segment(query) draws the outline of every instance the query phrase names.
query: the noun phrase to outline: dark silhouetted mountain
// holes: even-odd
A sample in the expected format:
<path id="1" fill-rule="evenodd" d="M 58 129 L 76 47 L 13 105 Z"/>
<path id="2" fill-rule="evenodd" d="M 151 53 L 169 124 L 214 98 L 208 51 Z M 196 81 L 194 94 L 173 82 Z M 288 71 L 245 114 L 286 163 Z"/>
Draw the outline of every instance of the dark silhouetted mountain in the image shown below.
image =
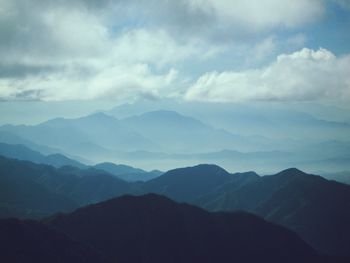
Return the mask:
<path id="1" fill-rule="evenodd" d="M 171 170 L 158 177 L 147 182 L 143 187 L 143 191 L 165 195 L 177 201 L 183 201 L 190 202 L 202 195 L 207 194 L 211 190 L 229 181 L 231 177 L 229 173 L 220 167 L 215 165 L 199 165 L 192 167 L 182 168 Z"/>
<path id="2" fill-rule="evenodd" d="M 119 164 L 119 165 L 112 163 L 104 162 L 106 163 L 101 163 L 94 166 L 94 168 L 98 169 L 103 170 L 122 179 L 126 181 L 132 182 L 137 181 L 147 181 L 156 177 L 160 176 L 163 172 L 156 170 L 155 170 L 148 172 L 138 168 L 136 168 L 126 165 Z"/>
<path id="3" fill-rule="evenodd" d="M 66 211 L 71 210 L 79 206 L 106 200 L 129 192 L 132 185 L 103 171 L 90 168 L 84 170 L 74 167 L 67 166 L 57 169 L 51 166 L 35 164 L 27 161 L 22 161 L 0 157 L 0 205 L 1 217 L 15 216 L 25 218 L 36 218 L 44 216 L 60 211 Z"/>
<path id="4" fill-rule="evenodd" d="M 323 253 L 345 256 L 350 256 L 350 227 L 348 223 L 350 220 L 350 186 L 332 181 L 329 181 L 321 177 L 304 173 L 295 168 L 285 170 L 275 175 L 269 176 L 264 176 L 238 187 L 235 183 L 230 183 L 199 199 L 195 203 L 207 209 L 216 211 L 221 210 L 228 211 L 243 210 L 255 213 L 262 216 L 266 219 L 283 225 L 297 232 L 303 239 Z"/>
<path id="5" fill-rule="evenodd" d="M 86 168 L 86 165 L 74 160 L 67 157 L 61 154 L 55 153 L 57 154 L 51 154 L 46 156 L 36 151 L 34 151 L 23 145 L 14 145 L 10 144 L 0 143 L 0 155 L 20 160 L 25 160 L 40 164 L 47 164 L 56 167 L 67 166 L 65 165 L 73 166 L 81 168 Z"/>
<path id="6" fill-rule="evenodd" d="M 53 173 L 54 168 L 37 165 L 26 161 L 19 161 L 5 158 L 0 156 L 0 218 L 14 216 L 22 218 L 39 218 L 60 211 L 68 211 L 77 207 L 77 205 L 73 200 L 62 195 L 51 191 L 42 185 L 39 181 L 41 176 L 47 173 Z M 32 177 L 37 177 L 37 180 L 36 180 Z"/>
<path id="7" fill-rule="evenodd" d="M 337 181 L 341 183 L 350 184 L 350 171 L 341 171 L 343 172 L 326 173 L 321 175 L 325 178 L 329 180 L 333 180 Z"/>
<path id="8" fill-rule="evenodd" d="M 40 263 L 48 262 L 65 263 L 93 263 L 106 262 L 106 260 L 96 251 L 73 240 L 66 235 L 43 224 L 33 221 L 21 221 L 17 219 L 0 219 L 0 245 L 1 249 L 0 258 L 0 262 L 13 263 L 33 262 Z"/>
<path id="9" fill-rule="evenodd" d="M 58 215 L 48 219 L 45 222 L 75 239 L 99 250 L 114 262 L 140 263 L 145 262 L 182 262 L 241 262 L 245 263 L 256 262 L 321 262 L 317 253 L 294 233 L 280 226 L 269 223 L 253 215 L 241 212 L 237 213 L 210 213 L 196 207 L 185 204 L 179 204 L 161 196 L 150 194 L 141 197 L 125 196 L 79 209 L 68 215 Z"/>
<path id="10" fill-rule="evenodd" d="M 92 168 L 86 169 L 80 169 L 76 167 L 66 166 L 56 169 L 51 166 L 34 164 L 26 161 L 19 161 L 0 157 L 0 192 L 1 216 L 38 217 L 60 211 L 68 211 L 79 206 L 95 203 L 128 193 L 138 194 L 151 193 L 163 194 L 177 201 L 186 202 L 194 204 L 211 211 L 230 211 L 243 210 L 257 214 L 268 220 L 285 226 L 295 231 L 306 241 L 321 253 L 342 256 L 349 256 L 350 232 L 350 186 L 325 179 L 321 177 L 304 173 L 296 168 L 285 170 L 275 175 L 261 177 L 253 172 L 231 174 L 216 165 L 201 165 L 171 170 L 156 178 L 146 182 L 129 183 L 114 176 L 104 171 Z"/>

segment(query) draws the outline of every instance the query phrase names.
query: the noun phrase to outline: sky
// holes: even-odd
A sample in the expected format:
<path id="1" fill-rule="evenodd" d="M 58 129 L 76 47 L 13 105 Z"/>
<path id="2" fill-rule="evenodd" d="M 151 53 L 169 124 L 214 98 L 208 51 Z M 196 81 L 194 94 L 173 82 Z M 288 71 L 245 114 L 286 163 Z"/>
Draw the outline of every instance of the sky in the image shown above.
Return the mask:
<path id="1" fill-rule="evenodd" d="M 337 105 L 348 105 L 350 101 L 350 0 L 162 0 L 98 0 L 0 0 L 0 99 L 0 103 L 38 101 L 54 102 L 65 101 L 108 101 L 114 103 L 129 103 L 139 99 L 156 100 L 172 98 L 185 101 L 226 102 L 296 102 L 329 103 Z"/>

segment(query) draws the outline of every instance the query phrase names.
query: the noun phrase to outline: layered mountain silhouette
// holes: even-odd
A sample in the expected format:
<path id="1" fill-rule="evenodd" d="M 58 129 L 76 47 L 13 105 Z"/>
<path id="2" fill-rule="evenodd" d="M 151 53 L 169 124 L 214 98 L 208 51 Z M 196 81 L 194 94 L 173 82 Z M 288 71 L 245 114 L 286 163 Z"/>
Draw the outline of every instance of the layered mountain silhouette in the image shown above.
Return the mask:
<path id="1" fill-rule="evenodd" d="M 121 119 L 102 113 L 97 113 L 74 119 L 55 118 L 37 125 L 6 125 L 0 126 L 0 142 L 11 144 L 21 144 L 45 154 L 60 153 L 69 156 L 75 156 L 82 162 L 89 159 L 95 163 L 107 162 L 128 163 L 149 170 L 157 168 L 163 170 L 175 167 L 191 165 L 198 163 L 212 162 L 231 169 L 248 170 L 254 168 L 264 173 L 292 166 L 296 166 L 315 172 L 322 171 L 329 172 L 349 170 L 350 150 L 350 144 L 344 140 L 324 139 L 317 141 L 300 139 L 292 140 L 277 136 L 272 132 L 267 134 L 255 134 L 239 132 L 242 127 L 248 127 L 242 122 L 235 122 L 236 114 L 244 114 L 238 108 L 236 113 L 232 112 L 223 116 L 225 126 L 210 118 L 210 122 L 203 122 L 198 119 L 169 110 L 158 110 L 142 113 Z M 320 127 L 330 127 L 335 132 L 340 128 L 342 134 L 348 134 L 348 124 L 330 123 L 296 113 L 286 114 L 291 117 L 289 121 L 295 120 L 299 126 L 314 129 L 307 122 L 320 123 Z M 255 111 L 252 122 L 259 118 L 264 124 L 259 128 L 270 125 L 273 129 L 281 130 L 291 129 L 278 114 L 270 121 L 265 112 L 262 117 Z M 278 132 L 281 136 L 286 132 Z"/>
<path id="2" fill-rule="evenodd" d="M 261 216 L 267 220 L 280 224 L 294 231 L 309 244 L 323 254 L 349 256 L 350 232 L 349 224 L 350 220 L 350 186 L 325 179 L 321 177 L 305 173 L 295 168 L 285 170 L 277 174 L 269 176 L 260 176 L 253 172 L 231 174 L 220 167 L 215 165 L 201 165 L 171 170 L 149 181 L 133 183 L 124 181 L 109 173 L 92 168 L 84 169 L 67 166 L 59 168 L 0 157 L 0 217 L 15 216 L 25 218 L 38 218 L 61 211 L 71 211 L 77 207 L 102 201 L 125 194 L 133 194 L 140 195 L 148 193 L 155 193 L 164 195 L 176 201 L 190 203 L 212 211 L 231 211 L 244 210 Z"/>
<path id="3" fill-rule="evenodd" d="M 304 173 L 297 169 L 287 169 L 275 175 L 261 177 L 254 173 L 230 174 L 218 166 L 208 165 L 200 165 L 198 166 L 172 170 L 146 183 L 143 189 L 147 192 L 153 192 L 166 195 L 175 200 L 189 202 L 211 211 L 231 211 L 242 210 L 251 212 L 262 216 L 268 220 L 281 224 L 295 231 L 308 242 L 320 251 L 331 254 L 349 256 L 350 230 L 348 223 L 350 219 L 350 186 L 325 179 L 321 177 Z"/>
<path id="4" fill-rule="evenodd" d="M 122 150 L 158 149 L 157 145 L 135 131 L 129 129 L 121 125 L 119 121 L 113 117 L 100 113 L 96 113 L 88 116 L 75 119 L 56 118 L 34 126 L 18 125 L 19 126 L 9 125 L 3 125 L 0 130 L 14 134 L 38 144 L 42 144 L 69 152 L 73 154 L 85 156 L 104 154 L 109 154 L 111 150 L 119 149 Z"/>
<path id="5" fill-rule="evenodd" d="M 87 166 L 77 161 L 67 157 L 62 154 L 57 153 L 48 155 L 44 155 L 39 152 L 31 150 L 31 149 L 23 145 L 16 145 L 10 144 L 0 143 L 0 155 L 15 159 L 21 160 L 25 160 L 40 164 L 44 164 L 51 165 L 58 168 L 64 166 L 72 166 L 80 168 L 87 168 Z"/>
<path id="6" fill-rule="evenodd" d="M 253 138 L 249 138 L 242 136 L 235 135 L 224 130 L 215 129 L 191 117 L 182 115 L 174 111 L 159 110 L 145 113 L 137 116 L 133 116 L 122 120 L 121 122 L 127 127 L 131 129 L 136 130 L 144 136 L 161 145 L 164 150 L 169 152 L 193 152 L 193 149 L 201 148 L 201 151 L 211 151 L 220 150 L 226 147 L 238 149 L 257 149 L 258 143 Z M 204 140 L 206 143 L 202 144 Z"/>
<path id="7" fill-rule="evenodd" d="M 103 170 L 118 177 L 119 178 L 129 182 L 142 181 L 147 181 L 156 177 L 164 173 L 158 170 L 153 170 L 149 172 L 146 171 L 141 169 L 132 167 L 127 165 L 117 164 L 106 162 L 105 163 L 101 163 L 94 166 L 94 168 L 98 169 Z"/>
<path id="8" fill-rule="evenodd" d="M 79 209 L 70 214 L 55 216 L 46 220 L 45 223 L 65 233 L 75 239 L 97 249 L 113 262 L 125 262 L 134 263 L 151 262 L 155 263 L 160 262 L 267 262 L 321 262 L 321 259 L 314 250 L 303 241 L 294 233 L 282 227 L 267 222 L 253 215 L 241 212 L 237 213 L 210 213 L 196 207 L 185 204 L 178 204 L 165 197 L 152 194 L 138 197 L 132 196 L 125 196 Z"/>
<path id="9" fill-rule="evenodd" d="M 14 216 L 24 218 L 39 218 L 60 211 L 70 211 L 80 206 L 101 201 L 129 192 L 132 185 L 106 172 L 90 168 L 84 170 L 74 167 L 67 166 L 57 169 L 51 166 L 35 164 L 27 161 L 21 161 L 7 158 L 0 156 L 0 217 Z"/>

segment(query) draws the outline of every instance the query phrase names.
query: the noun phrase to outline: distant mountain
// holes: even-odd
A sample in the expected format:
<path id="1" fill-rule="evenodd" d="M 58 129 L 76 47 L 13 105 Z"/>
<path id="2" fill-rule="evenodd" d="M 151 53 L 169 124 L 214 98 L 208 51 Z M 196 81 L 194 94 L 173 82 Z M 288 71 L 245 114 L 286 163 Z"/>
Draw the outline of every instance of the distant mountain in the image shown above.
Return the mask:
<path id="1" fill-rule="evenodd" d="M 148 172 L 138 168 L 136 168 L 126 165 L 119 164 L 119 165 L 112 163 L 104 162 L 106 163 L 101 163 L 94 166 L 94 168 L 98 169 L 103 170 L 122 179 L 126 181 L 132 182 L 137 181 L 147 181 L 156 177 L 160 176 L 163 172 L 156 170 L 155 170 Z"/>
<path id="2" fill-rule="evenodd" d="M 137 103 L 121 105 L 113 108 L 107 113 L 120 118 L 130 117 L 133 115 L 140 115 L 147 112 L 161 109 L 179 112 L 180 114 L 194 118 L 219 129 L 224 129 L 238 135 L 258 135 L 273 139 L 281 138 L 285 145 L 293 144 L 295 139 L 301 139 L 305 142 L 316 138 L 322 140 L 336 139 L 348 140 L 350 127 L 349 117 L 349 110 L 343 109 L 330 109 L 329 107 L 325 110 L 323 105 L 311 105 L 310 103 L 288 104 L 274 104 L 268 105 L 256 102 L 252 103 L 219 103 L 193 102 L 179 103 L 172 100 L 162 100 L 155 102 L 138 101 Z M 282 150 L 280 149 L 259 149 L 262 150 Z M 332 112 L 331 116 L 325 116 L 324 113 L 328 114 Z M 284 147 L 283 150 L 291 150 Z"/>
<path id="3" fill-rule="evenodd" d="M 50 154 L 56 153 L 60 153 L 61 152 L 59 149 L 46 146 L 45 145 L 37 144 L 27 139 L 25 139 L 13 133 L 6 131 L 1 131 L 1 125 L 0 127 L 0 143 L 10 144 L 17 145 L 23 145 L 33 150 L 41 153 L 45 155 Z"/>
<path id="4" fill-rule="evenodd" d="M 61 154 L 55 153 L 57 154 L 51 154 L 46 156 L 36 151 L 34 151 L 23 145 L 16 145 L 0 143 L 0 155 L 7 157 L 16 159 L 21 160 L 25 160 L 40 164 L 46 164 L 51 165 L 56 167 L 67 166 L 65 165 L 73 166 L 81 168 L 86 168 L 87 166 L 79 162 L 69 158 Z"/>
<path id="5" fill-rule="evenodd" d="M 0 156 L 0 217 L 5 217 L 14 216 L 22 218 L 38 218 L 61 211 L 70 211 L 80 206 L 101 201 L 130 192 L 133 185 L 126 182 L 106 172 L 90 168 L 88 169 L 80 169 L 76 167 L 65 166 L 61 168 L 57 169 L 51 166 L 35 164 L 27 161 L 21 161 Z"/>
<path id="6" fill-rule="evenodd" d="M 185 116 L 173 111 L 158 110 L 127 118 L 121 121 L 124 125 L 138 132 L 146 137 L 162 146 L 163 151 L 170 152 L 197 152 L 199 148 L 201 152 L 210 151 L 217 151 L 226 148 L 251 150 L 249 149 L 259 149 L 261 142 L 249 137 L 235 135 L 223 130 L 215 129 L 191 117 Z"/>
<path id="7" fill-rule="evenodd" d="M 26 220 L 27 221 L 21 221 L 17 219 L 0 219 L 0 244 L 1 250 L 0 257 L 0 261 L 10 263 L 34 262 L 89 263 L 94 263 L 107 262 L 98 252 L 89 247 L 75 241 L 66 235 L 57 231 L 52 228 L 38 222 Z"/>
<path id="8" fill-rule="evenodd" d="M 280 138 L 286 140 L 300 139 L 307 140 L 311 139 L 326 140 L 337 138 L 337 139 L 348 140 L 348 136 L 350 129 L 350 124 L 343 121 L 331 121 L 316 117 L 308 113 L 307 110 L 303 111 L 299 111 L 292 107 L 277 105 L 272 106 L 260 105 L 256 103 L 248 104 L 234 103 L 236 104 L 211 104 L 209 108 L 206 103 L 199 103 L 195 105 L 195 111 L 190 106 L 186 111 L 193 112 L 193 116 L 214 126 L 237 134 L 254 135 L 258 135 L 265 136 L 269 138 Z"/>
<path id="9" fill-rule="evenodd" d="M 86 158 L 90 156 L 95 157 L 103 153 L 108 155 L 114 150 L 138 150 L 142 149 L 151 150 L 157 149 L 157 145 L 138 133 L 125 127 L 115 118 L 101 113 L 97 113 L 89 116 L 73 119 L 58 118 L 33 126 L 17 125 L 19 126 L 9 125 L 0 126 L 0 131 L 10 132 L 11 133 L 39 144 L 42 144 L 63 150 L 72 154 L 80 155 Z"/>
<path id="10" fill-rule="evenodd" d="M 244 213 L 209 213 L 201 209 L 185 204 L 179 204 L 161 196 L 151 194 L 139 197 L 125 196 L 79 209 L 68 215 L 58 215 L 45 220 L 46 224 L 66 233 L 74 239 L 96 248 L 114 262 L 140 263 L 145 262 L 183 262 L 243 262 L 247 263 L 254 262 L 322 262 L 316 252 L 305 243 L 294 233 L 282 227 L 267 222 L 253 215 Z"/>

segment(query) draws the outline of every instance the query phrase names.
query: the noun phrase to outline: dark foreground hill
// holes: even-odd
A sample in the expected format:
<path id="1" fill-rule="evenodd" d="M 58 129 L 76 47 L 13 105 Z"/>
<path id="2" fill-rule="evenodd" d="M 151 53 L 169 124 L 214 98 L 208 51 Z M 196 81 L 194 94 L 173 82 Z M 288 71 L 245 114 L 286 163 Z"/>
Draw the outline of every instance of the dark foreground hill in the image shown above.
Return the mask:
<path id="1" fill-rule="evenodd" d="M 130 191 L 131 184 L 103 171 L 97 170 L 92 168 L 83 170 L 75 167 L 63 167 L 58 169 L 48 165 L 36 164 L 26 161 L 21 161 L 0 156 L 0 218 L 10 217 L 29 218 L 41 218 L 60 211 L 65 212 L 70 211 L 80 206 L 98 202 L 119 196 Z"/>
<path id="2" fill-rule="evenodd" d="M 231 211 L 244 210 L 258 215 L 270 221 L 283 225 L 299 234 L 302 238 L 322 253 L 350 257 L 350 186 L 336 182 L 327 180 L 319 176 L 308 174 L 294 168 L 288 169 L 271 176 L 259 176 L 253 172 L 230 174 L 218 166 L 212 165 L 198 165 L 198 166 L 176 169 L 169 171 L 162 175 L 145 183 L 143 190 L 165 195 L 177 201 L 191 203 L 211 211 Z"/>
<path id="3" fill-rule="evenodd" d="M 128 193 L 135 194 L 156 193 L 165 195 L 176 201 L 190 203 L 212 211 L 231 211 L 244 210 L 258 215 L 268 220 L 284 226 L 294 231 L 320 253 L 341 256 L 350 257 L 350 186 L 324 179 L 318 176 L 306 174 L 296 169 L 288 169 L 275 175 L 261 177 L 253 172 L 230 174 L 220 167 L 213 165 L 201 165 L 169 171 L 159 177 L 144 183 L 129 183 L 119 179 L 108 173 L 94 169 L 80 169 L 71 167 L 55 168 L 50 166 L 37 164 L 0 157 L 0 218 L 14 216 L 24 218 L 41 218 L 60 211 L 64 212 L 71 211 L 77 207 L 99 202 Z"/>
<path id="4" fill-rule="evenodd" d="M 1 250 L 0 257 L 0 262 L 9 263 L 24 263 L 28 262 L 44 263 L 48 262 L 63 263 L 93 263 L 106 262 L 101 255 L 91 248 L 73 240 L 66 235 L 45 225 L 38 222 L 26 220 L 27 221 L 21 221 L 17 219 L 0 219 L 0 246 Z"/>
<path id="5" fill-rule="evenodd" d="M 180 168 L 171 170 L 158 177 L 146 182 L 142 187 L 143 192 L 148 193 L 156 193 L 164 195 L 174 200 L 181 202 L 190 202 L 216 188 L 230 181 L 232 177 L 229 173 L 220 167 L 215 165 L 202 164 L 192 167 Z"/>
<path id="6" fill-rule="evenodd" d="M 204 196 L 193 202 L 209 210 L 218 211 L 228 211 L 243 210 L 251 212 L 263 217 L 268 220 L 283 225 L 296 232 L 305 240 L 314 247 L 323 253 L 346 256 L 350 257 L 350 186 L 332 181 L 327 180 L 319 176 L 308 174 L 296 169 L 287 169 L 277 174 L 269 176 L 258 177 L 251 181 L 238 187 L 235 183 L 231 182 L 215 190 L 206 196 Z"/>
<path id="7" fill-rule="evenodd" d="M 267 222 L 253 215 L 241 212 L 237 213 L 210 213 L 196 207 L 185 204 L 179 204 L 167 198 L 153 194 L 142 196 L 125 196 L 79 209 L 71 214 L 59 215 L 46 220 L 46 224 L 64 232 L 73 238 L 94 247 L 100 251 L 114 262 L 140 263 L 145 262 L 166 262 L 170 263 L 175 262 L 266 262 L 320 262 L 320 258 L 313 249 L 304 242 L 294 233 L 282 227 Z"/>

